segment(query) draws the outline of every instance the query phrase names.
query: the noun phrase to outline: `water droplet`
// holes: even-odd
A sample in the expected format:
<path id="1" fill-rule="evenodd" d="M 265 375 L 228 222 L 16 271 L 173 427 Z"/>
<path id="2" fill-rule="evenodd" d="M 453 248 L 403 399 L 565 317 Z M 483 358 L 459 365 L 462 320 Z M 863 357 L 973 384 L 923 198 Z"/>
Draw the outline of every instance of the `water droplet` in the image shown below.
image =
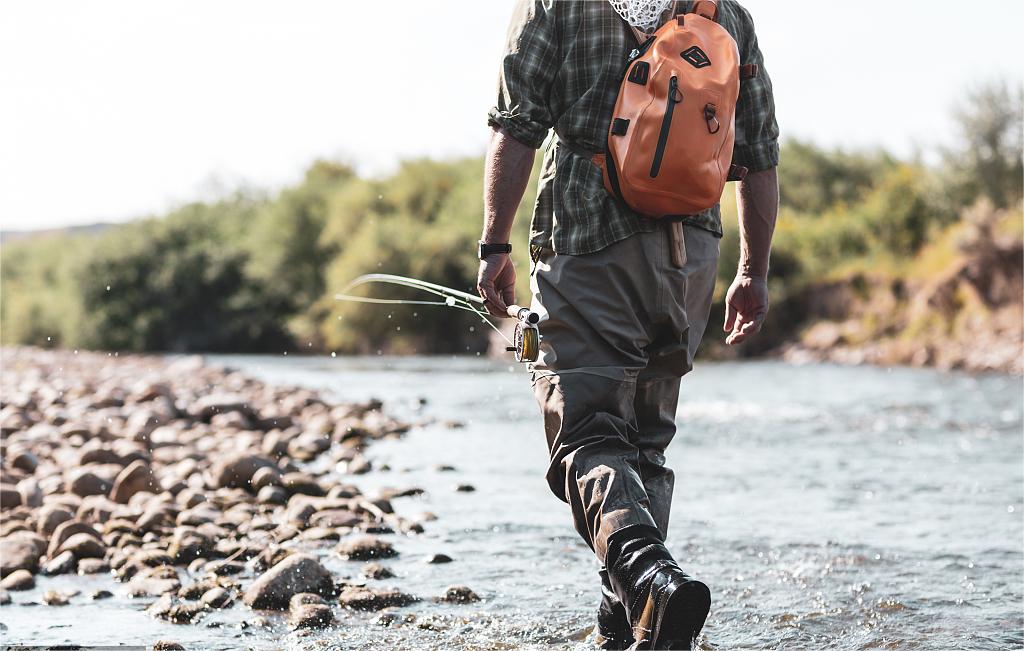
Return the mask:
<path id="1" fill-rule="evenodd" d="M 110 292 L 109 291 L 111 290 L 111 286 L 110 285 L 106 285 L 106 291 Z"/>
<path id="2" fill-rule="evenodd" d="M 337 353 L 332 351 L 331 356 L 332 358 L 336 358 L 337 357 Z"/>

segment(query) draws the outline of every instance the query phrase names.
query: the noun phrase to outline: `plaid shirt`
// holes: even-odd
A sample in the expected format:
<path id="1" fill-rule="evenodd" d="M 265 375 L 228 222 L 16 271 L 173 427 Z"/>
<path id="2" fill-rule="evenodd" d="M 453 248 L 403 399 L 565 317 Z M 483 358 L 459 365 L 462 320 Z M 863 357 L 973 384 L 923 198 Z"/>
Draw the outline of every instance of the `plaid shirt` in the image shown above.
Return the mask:
<path id="1" fill-rule="evenodd" d="M 657 223 L 632 211 L 605 191 L 601 171 L 589 160 L 558 146 L 559 138 L 587 151 L 603 151 L 627 55 L 638 44 L 630 28 L 605 0 L 520 0 L 511 24 L 501 70 L 497 103 L 488 113 L 488 122 L 529 147 L 540 148 L 553 127 L 555 134 L 545 151 L 531 230 L 531 246 L 549 248 L 560 254 L 580 255 L 597 251 L 638 232 L 655 230 Z M 741 82 L 736 114 L 733 162 L 754 172 L 778 165 L 779 149 L 771 82 L 766 72 L 750 14 L 734 0 L 719 1 L 719 22 L 737 41 L 741 64 L 758 64 L 759 76 Z M 718 205 L 702 213 L 687 217 L 688 222 L 719 235 L 723 232 Z"/>

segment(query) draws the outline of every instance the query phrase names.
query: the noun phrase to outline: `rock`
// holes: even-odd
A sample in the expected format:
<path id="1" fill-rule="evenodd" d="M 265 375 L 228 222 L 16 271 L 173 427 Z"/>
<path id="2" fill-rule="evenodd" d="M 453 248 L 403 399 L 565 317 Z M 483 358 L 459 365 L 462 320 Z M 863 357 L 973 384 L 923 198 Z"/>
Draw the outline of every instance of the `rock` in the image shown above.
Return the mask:
<path id="1" fill-rule="evenodd" d="M 36 521 L 37 532 L 44 537 L 49 538 L 59 525 L 64 522 L 73 519 L 74 516 L 72 511 L 59 504 L 46 504 L 38 511 Z"/>
<path id="2" fill-rule="evenodd" d="M 439 600 L 445 602 L 462 604 L 480 601 L 480 597 L 467 586 L 449 586 Z"/>
<path id="3" fill-rule="evenodd" d="M 165 594 L 152 604 L 146 611 L 151 616 L 155 618 L 162 619 L 176 623 L 188 623 L 192 621 L 201 613 L 205 610 L 205 606 L 197 603 L 179 602 L 175 596 Z"/>
<path id="4" fill-rule="evenodd" d="M 325 604 L 324 599 L 319 595 L 311 593 L 300 593 L 292 596 L 289 602 L 288 610 L 292 610 L 302 605 L 315 604 Z"/>
<path id="5" fill-rule="evenodd" d="M 453 559 L 449 556 L 440 552 L 439 554 L 434 554 L 427 558 L 425 562 L 428 564 L 443 564 L 453 562 Z"/>
<path id="6" fill-rule="evenodd" d="M 152 648 L 152 651 L 186 651 L 185 647 L 178 643 L 172 641 L 160 640 L 155 642 Z"/>
<path id="7" fill-rule="evenodd" d="M 44 593 L 42 599 L 44 604 L 52 606 L 64 606 L 69 604 L 69 596 L 63 593 L 53 590 L 49 590 Z"/>
<path id="8" fill-rule="evenodd" d="M 381 499 L 389 500 L 402 497 L 411 497 L 423 495 L 425 493 L 424 489 L 417 487 L 408 488 L 400 490 L 398 489 L 383 489 L 380 494 Z"/>
<path id="9" fill-rule="evenodd" d="M 93 601 L 107 599 L 113 597 L 113 593 L 107 590 L 99 589 L 90 594 L 90 599 L 95 600 Z"/>
<path id="10" fill-rule="evenodd" d="M 77 562 L 77 571 L 79 575 L 88 575 L 97 574 L 109 571 L 110 567 L 108 563 L 105 560 L 97 558 L 83 558 Z"/>
<path id="11" fill-rule="evenodd" d="M 298 501 L 292 498 L 289 502 L 289 506 L 282 519 L 287 523 L 295 527 L 300 528 L 307 526 L 308 520 L 316 511 L 316 507 L 312 504 L 306 501 Z"/>
<path id="12" fill-rule="evenodd" d="M 264 486 L 259 492 L 257 496 L 257 501 L 262 504 L 275 505 L 283 505 L 287 503 L 288 499 L 288 494 L 286 490 L 278 486 Z"/>
<path id="13" fill-rule="evenodd" d="M 10 462 L 11 467 L 22 470 L 27 473 L 33 474 L 39 465 L 39 459 L 36 455 L 29 451 L 21 451 L 11 457 Z"/>
<path id="14" fill-rule="evenodd" d="M 195 507 L 202 503 L 207 501 L 207 497 L 202 493 L 187 488 L 176 494 L 176 502 L 187 509 Z"/>
<path id="15" fill-rule="evenodd" d="M 161 424 L 161 417 L 155 412 L 149 409 L 135 408 L 124 425 L 121 435 L 128 440 L 143 443 L 148 442 L 150 434 Z"/>
<path id="16" fill-rule="evenodd" d="M 335 541 L 340 540 L 341 534 L 335 529 L 319 527 L 313 527 L 303 531 L 301 536 L 305 539 L 319 541 Z"/>
<path id="17" fill-rule="evenodd" d="M 334 623 L 334 616 L 330 606 L 323 604 L 301 604 L 289 611 L 288 622 L 289 626 L 294 629 L 307 628 L 321 628 L 329 626 Z"/>
<path id="18" fill-rule="evenodd" d="M 249 406 L 248 400 L 244 396 L 237 394 L 219 393 L 202 396 L 190 405 L 188 409 L 188 414 L 205 421 L 210 421 L 215 415 L 233 412 L 240 412 L 248 417 L 255 416 L 254 412 Z"/>
<path id="19" fill-rule="evenodd" d="M 115 562 L 112 558 L 112 565 L 118 572 L 118 578 L 122 580 L 127 580 L 139 572 L 151 568 L 155 568 L 163 566 L 171 566 L 173 563 L 173 559 L 163 551 L 152 549 L 141 549 L 133 552 L 120 563 Z"/>
<path id="20" fill-rule="evenodd" d="M 281 485 L 291 494 L 300 494 L 320 497 L 326 495 L 326 491 L 310 476 L 300 472 L 291 472 L 284 474 L 281 478 Z"/>
<path id="21" fill-rule="evenodd" d="M 371 562 L 363 566 L 362 571 L 363 576 L 369 579 L 381 580 L 395 577 L 394 573 L 387 567 L 375 562 Z"/>
<path id="22" fill-rule="evenodd" d="M 179 528 L 174 531 L 174 536 L 168 550 L 168 554 L 178 563 L 187 563 L 195 559 L 208 557 L 215 547 L 215 541 L 195 530 Z"/>
<path id="23" fill-rule="evenodd" d="M 42 573 L 47 576 L 52 576 L 71 573 L 75 572 L 77 563 L 76 557 L 72 551 L 68 550 L 59 554 L 44 565 L 42 569 Z"/>
<path id="24" fill-rule="evenodd" d="M 127 593 L 129 597 L 137 598 L 140 597 L 154 597 L 164 595 L 175 592 L 180 589 L 180 581 L 175 578 L 157 578 L 141 575 L 137 575 L 130 580 L 127 586 Z"/>
<path id="25" fill-rule="evenodd" d="M 0 509 L 6 510 L 16 508 L 22 504 L 22 498 L 20 493 L 15 486 L 8 484 L 0 484 Z"/>
<path id="26" fill-rule="evenodd" d="M 228 430 L 232 429 L 239 430 L 249 430 L 253 429 L 252 420 L 243 413 L 236 411 L 225 413 L 213 415 L 210 419 L 210 426 L 216 430 Z"/>
<path id="27" fill-rule="evenodd" d="M 221 514 L 213 505 L 207 503 L 203 503 L 194 508 L 181 511 L 175 519 L 176 524 L 180 526 L 186 526 L 197 527 L 204 524 L 209 524 L 214 522 L 219 519 Z"/>
<path id="28" fill-rule="evenodd" d="M 118 505 L 111 501 L 104 495 L 93 495 L 84 497 L 80 506 L 76 514 L 77 519 L 87 522 L 103 523 L 110 519 L 114 511 Z"/>
<path id="29" fill-rule="evenodd" d="M 157 507 L 146 509 L 136 522 L 136 527 L 143 532 L 147 532 L 156 530 L 167 525 L 171 518 L 165 508 Z"/>
<path id="30" fill-rule="evenodd" d="M 32 543 L 41 557 L 47 550 L 47 543 L 45 539 L 37 534 L 26 528 L 22 529 L 17 529 L 3 537 L 8 540 L 20 540 L 26 542 Z M 16 524 L 13 521 L 6 524 Z"/>
<path id="31" fill-rule="evenodd" d="M 142 461 L 135 460 L 119 473 L 115 479 L 110 494 L 110 499 L 117 503 L 126 504 L 133 495 L 140 492 L 156 492 L 159 488 L 152 470 L 149 465 Z"/>
<path id="32" fill-rule="evenodd" d="M 76 533 L 67 538 L 61 545 L 58 551 L 58 554 L 69 551 L 74 555 L 76 559 L 91 558 L 103 558 L 106 553 L 106 548 L 93 534 L 85 533 Z"/>
<path id="33" fill-rule="evenodd" d="M 282 609 L 286 607 L 290 598 L 297 593 L 307 592 L 323 595 L 332 594 L 334 587 L 330 573 L 311 555 L 297 553 L 284 558 L 256 580 L 245 593 L 244 602 L 252 608 L 261 609 Z"/>
<path id="34" fill-rule="evenodd" d="M 7 605 L 11 603 L 12 599 L 9 593 L 4 589 L 0 588 L 0 605 Z"/>
<path id="35" fill-rule="evenodd" d="M 277 468 L 271 467 L 260 467 L 252 476 L 251 481 L 251 485 L 254 490 L 259 491 L 268 486 L 281 486 L 281 475 Z"/>
<path id="36" fill-rule="evenodd" d="M 6 577 L 18 571 L 26 571 L 30 574 L 37 572 L 39 560 L 41 555 L 37 547 L 33 542 L 23 539 L 4 538 L 0 542 L 0 577 Z"/>
<path id="37" fill-rule="evenodd" d="M 220 587 L 216 587 L 209 590 L 202 595 L 200 599 L 200 603 L 210 608 L 217 609 L 227 608 L 232 603 L 233 599 L 230 592 Z"/>
<path id="38" fill-rule="evenodd" d="M 357 514 L 351 511 L 342 509 L 326 509 L 314 513 L 308 520 L 308 524 L 313 527 L 337 528 L 340 527 L 354 527 L 362 523 L 362 518 Z"/>
<path id="39" fill-rule="evenodd" d="M 343 606 L 354 610 L 373 611 L 391 607 L 403 607 L 416 601 L 415 597 L 401 592 L 395 589 L 378 589 L 356 586 L 346 586 L 339 596 L 339 603 Z"/>
<path id="40" fill-rule="evenodd" d="M 105 495 L 112 489 L 112 483 L 89 471 L 87 467 L 72 472 L 65 484 L 65 491 L 83 497 L 93 495 Z"/>
<path id="41" fill-rule="evenodd" d="M 6 576 L 0 583 L 0 588 L 9 591 L 20 591 L 29 590 L 35 587 L 35 583 L 33 575 L 28 571 L 23 569 L 19 569 Z"/>
<path id="42" fill-rule="evenodd" d="M 254 455 L 238 455 L 214 464 L 210 473 L 213 486 L 221 488 L 250 488 L 250 483 L 255 473 L 262 468 L 276 468 L 276 464 L 271 460 L 265 457 Z"/>
<path id="43" fill-rule="evenodd" d="M 35 508 L 42 506 L 43 502 L 43 495 L 39 485 L 35 479 L 30 477 L 22 480 L 17 484 L 17 489 L 21 497 L 21 504 L 28 507 Z"/>
<path id="44" fill-rule="evenodd" d="M 473 485 L 467 484 L 459 484 L 454 488 L 458 492 L 473 492 L 477 489 Z"/>
<path id="45" fill-rule="evenodd" d="M 245 565 L 241 562 L 226 560 L 221 560 L 217 561 L 212 561 L 206 564 L 203 568 L 204 572 L 219 576 L 228 576 L 240 574 L 245 571 Z"/>
<path id="46" fill-rule="evenodd" d="M 361 561 L 396 557 L 398 553 L 391 544 L 376 537 L 368 536 L 342 542 L 335 550 L 343 559 Z"/>
<path id="47" fill-rule="evenodd" d="M 83 522 L 76 520 L 70 520 L 62 523 L 57 527 L 51 536 L 49 545 L 47 551 L 47 556 L 52 557 L 56 556 L 61 550 L 62 544 L 74 535 L 81 534 L 90 535 L 99 542 L 101 538 L 94 528 Z"/>
<path id="48" fill-rule="evenodd" d="M 203 595 L 210 591 L 221 587 L 215 578 L 207 578 L 181 588 L 177 594 L 180 598 L 190 600 L 196 600 L 201 599 Z"/>
<path id="49" fill-rule="evenodd" d="M 100 447 L 94 447 L 84 448 L 79 458 L 78 464 L 83 466 L 89 464 L 120 464 L 122 461 L 121 457 L 109 447 L 102 446 Z"/>

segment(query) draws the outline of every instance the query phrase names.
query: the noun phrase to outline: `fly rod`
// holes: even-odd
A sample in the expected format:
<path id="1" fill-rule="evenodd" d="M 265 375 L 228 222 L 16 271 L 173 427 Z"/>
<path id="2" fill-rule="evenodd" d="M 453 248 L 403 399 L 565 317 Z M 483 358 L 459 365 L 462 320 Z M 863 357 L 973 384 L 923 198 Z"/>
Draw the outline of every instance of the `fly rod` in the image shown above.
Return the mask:
<path id="1" fill-rule="evenodd" d="M 478 296 L 441 285 L 413 278 L 396 275 L 375 273 L 360 276 L 351 281 L 341 292 L 335 295 L 335 300 L 379 304 L 430 305 L 467 310 L 475 314 L 502 336 L 509 344 L 505 350 L 514 353 L 518 362 L 534 362 L 538 359 L 540 338 L 538 326 L 540 315 L 526 307 L 515 305 L 508 306 L 507 315 L 517 321 L 513 340 L 508 339 L 479 306 L 483 306 L 484 300 Z M 423 291 L 436 296 L 444 300 L 389 299 L 358 296 L 347 293 L 352 289 L 364 285 L 374 283 L 397 285 Z"/>

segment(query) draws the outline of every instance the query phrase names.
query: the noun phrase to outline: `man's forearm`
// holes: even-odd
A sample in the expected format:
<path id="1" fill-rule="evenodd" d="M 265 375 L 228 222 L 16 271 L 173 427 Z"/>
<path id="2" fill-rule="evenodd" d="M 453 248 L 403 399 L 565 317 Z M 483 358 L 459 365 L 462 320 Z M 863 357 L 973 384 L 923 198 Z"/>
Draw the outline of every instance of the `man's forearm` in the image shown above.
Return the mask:
<path id="1" fill-rule="evenodd" d="M 756 278 L 767 278 L 772 238 L 778 214 L 779 196 L 777 172 L 775 167 L 769 169 L 748 174 L 746 178 L 737 185 L 737 201 L 739 221 L 740 245 L 740 255 L 738 275 Z"/>
<path id="2" fill-rule="evenodd" d="M 485 160 L 484 187 L 484 222 L 481 241 L 495 243 L 509 243 L 513 221 L 528 184 L 534 160 L 535 150 L 523 144 L 498 129 L 493 129 Z"/>

